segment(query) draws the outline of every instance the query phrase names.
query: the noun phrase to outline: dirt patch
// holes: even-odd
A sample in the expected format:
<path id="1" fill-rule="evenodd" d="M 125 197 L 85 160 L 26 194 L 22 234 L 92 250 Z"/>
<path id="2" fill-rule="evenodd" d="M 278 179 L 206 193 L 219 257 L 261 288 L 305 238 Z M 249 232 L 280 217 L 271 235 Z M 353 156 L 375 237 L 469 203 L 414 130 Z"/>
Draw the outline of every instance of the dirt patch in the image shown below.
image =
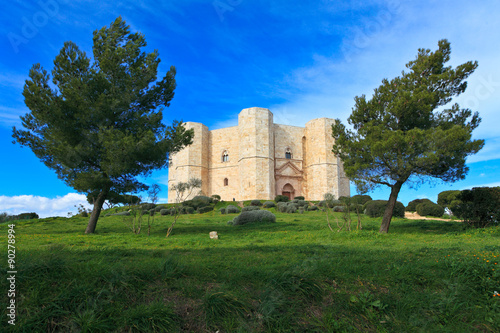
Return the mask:
<path id="1" fill-rule="evenodd" d="M 406 219 L 417 220 L 429 220 L 446 221 L 453 222 L 451 221 L 458 222 L 463 222 L 460 220 L 455 220 L 438 218 L 430 217 L 423 217 L 418 214 L 419 213 L 413 212 L 405 212 L 405 217 Z"/>

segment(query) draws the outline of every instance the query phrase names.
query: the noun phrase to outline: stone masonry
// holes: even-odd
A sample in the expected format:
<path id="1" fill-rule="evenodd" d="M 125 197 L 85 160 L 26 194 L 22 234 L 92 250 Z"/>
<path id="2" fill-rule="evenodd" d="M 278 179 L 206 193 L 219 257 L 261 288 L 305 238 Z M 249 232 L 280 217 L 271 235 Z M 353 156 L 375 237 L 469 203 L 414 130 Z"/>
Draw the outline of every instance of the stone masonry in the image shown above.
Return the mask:
<path id="1" fill-rule="evenodd" d="M 202 192 L 209 196 L 217 194 L 225 201 L 259 199 L 272 201 L 277 194 L 287 195 L 292 199 L 297 196 L 304 196 L 306 200 L 322 200 L 325 193 L 331 193 L 336 197 L 350 195 L 349 181 L 344 174 L 341 160 L 331 152 L 334 143 L 331 127 L 335 120 L 327 118 L 314 119 L 306 123 L 305 127 L 298 127 L 273 123 L 273 115 L 268 109 L 252 107 L 241 111 L 238 120 L 238 126 L 209 131 L 207 126 L 200 123 L 190 122 L 184 123 L 187 129 L 193 128 L 195 133 L 192 144 L 171 157 L 169 169 L 169 202 L 175 202 L 176 194 L 170 190 L 173 184 L 187 181 L 191 178 L 198 178 L 202 180 Z"/>

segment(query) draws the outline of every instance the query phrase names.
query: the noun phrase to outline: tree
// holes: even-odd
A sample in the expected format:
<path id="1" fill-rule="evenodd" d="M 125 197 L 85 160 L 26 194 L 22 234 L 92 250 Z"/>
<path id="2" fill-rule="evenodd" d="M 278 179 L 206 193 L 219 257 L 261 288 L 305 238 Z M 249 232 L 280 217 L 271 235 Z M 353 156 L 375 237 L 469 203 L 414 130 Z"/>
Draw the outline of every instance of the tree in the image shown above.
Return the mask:
<path id="1" fill-rule="evenodd" d="M 335 140 L 333 151 L 342 159 L 346 175 L 353 180 L 361 193 L 381 185 L 389 186 L 391 191 L 380 229 L 382 233 L 388 232 L 393 210 L 403 183 L 417 185 L 432 176 L 446 182 L 453 182 L 465 178 L 468 168 L 465 163 L 467 156 L 478 152 L 484 145 L 484 140 L 471 140 L 472 131 L 480 124 L 480 117 L 476 111 L 473 115 L 470 109 L 462 109 L 455 103 L 449 108 L 444 108 L 452 99 L 465 91 L 467 84 L 465 80 L 477 67 L 477 62 L 467 62 L 454 68 L 444 66 L 450 59 L 451 48 L 448 40 L 441 40 L 435 53 L 428 49 L 419 49 L 416 59 L 407 64 L 408 71 L 391 80 L 384 79 L 381 86 L 376 88 L 371 99 L 367 100 L 365 96 L 355 97 L 355 105 L 348 120 L 353 129 L 348 129 L 338 120 L 332 127 Z"/>
<path id="2" fill-rule="evenodd" d="M 180 182 L 172 186 L 172 190 L 175 191 L 176 195 L 175 204 L 173 208 L 174 210 L 174 219 L 171 225 L 167 231 L 166 237 L 169 237 L 174 228 L 175 224 L 178 219 L 180 212 L 180 207 L 183 202 L 192 195 L 194 190 L 201 188 L 202 184 L 202 180 L 197 178 L 192 178 L 185 182 Z"/>
<path id="3" fill-rule="evenodd" d="M 45 165 L 55 171 L 60 179 L 80 193 L 96 193 L 93 210 L 85 233 L 94 233 L 102 206 L 109 194 L 134 193 L 148 188 L 138 180 L 137 176 L 148 176 L 152 171 L 166 166 L 170 154 L 177 152 L 192 142 L 193 132 L 184 129 L 182 122 L 174 121 L 170 127 L 163 124 L 163 107 L 168 107 L 174 95 L 176 70 L 173 65 L 161 80 L 157 80 L 157 72 L 160 61 L 158 52 L 145 53 L 141 50 L 146 46 L 145 37 L 140 33 L 132 33 L 124 21 L 119 17 L 109 26 L 95 31 L 93 35 L 93 61 L 72 42 L 66 42 L 55 59 L 51 83 L 49 73 L 38 64 L 33 65 L 23 91 L 25 103 L 31 111 L 21 118 L 24 130 L 13 129 L 13 139 L 24 146 L 28 146 Z"/>

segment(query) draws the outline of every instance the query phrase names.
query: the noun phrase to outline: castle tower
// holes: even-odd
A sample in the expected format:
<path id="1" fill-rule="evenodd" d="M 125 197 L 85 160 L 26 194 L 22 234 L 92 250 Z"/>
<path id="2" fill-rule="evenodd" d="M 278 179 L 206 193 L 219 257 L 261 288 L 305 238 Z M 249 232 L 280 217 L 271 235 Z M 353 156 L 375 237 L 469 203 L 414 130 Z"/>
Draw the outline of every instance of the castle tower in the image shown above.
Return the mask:
<path id="1" fill-rule="evenodd" d="M 200 123 L 192 122 L 186 122 L 184 125 L 186 129 L 194 129 L 193 143 L 180 151 L 171 157 L 171 165 L 169 166 L 168 195 L 168 202 L 172 203 L 176 202 L 176 192 L 172 190 L 172 186 L 180 182 L 186 182 L 192 178 L 197 178 L 202 180 L 202 186 L 201 191 L 208 196 L 209 183 L 208 170 L 209 136 L 208 127 Z M 198 194 L 199 189 L 196 189 L 189 198 L 185 198 L 186 200 L 190 199 Z"/>
<path id="2" fill-rule="evenodd" d="M 336 121 L 328 118 L 320 118 L 309 121 L 305 126 L 306 140 L 304 148 L 306 156 L 305 172 L 307 181 L 306 200 L 323 200 L 324 193 L 332 193 L 337 198 L 350 195 L 349 181 L 345 176 L 342 165 L 341 160 L 331 152 L 334 142 L 331 125 Z"/>
<path id="3" fill-rule="evenodd" d="M 239 200 L 264 199 L 274 199 L 275 194 L 274 159 L 274 143 L 273 116 L 269 109 L 252 107 L 241 111 L 238 118 L 239 150 L 239 157 L 238 162 L 240 187 L 239 188 Z"/>

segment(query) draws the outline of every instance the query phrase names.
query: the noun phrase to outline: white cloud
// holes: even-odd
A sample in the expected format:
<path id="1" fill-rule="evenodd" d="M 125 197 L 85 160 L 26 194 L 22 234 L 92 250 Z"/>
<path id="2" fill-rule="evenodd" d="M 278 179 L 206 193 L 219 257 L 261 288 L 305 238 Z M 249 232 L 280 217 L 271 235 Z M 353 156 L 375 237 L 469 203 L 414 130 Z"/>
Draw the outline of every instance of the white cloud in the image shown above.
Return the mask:
<path id="1" fill-rule="evenodd" d="M 10 196 L 0 196 L 0 212 L 5 212 L 11 215 L 14 215 L 27 212 L 34 212 L 38 214 L 40 218 L 56 216 L 67 216 L 68 212 L 77 213 L 77 209 L 73 206 L 82 204 L 86 208 L 90 209 L 93 207 L 87 203 L 86 196 L 82 194 L 73 193 L 69 193 L 66 195 L 61 197 L 51 198 L 30 195 Z"/>

